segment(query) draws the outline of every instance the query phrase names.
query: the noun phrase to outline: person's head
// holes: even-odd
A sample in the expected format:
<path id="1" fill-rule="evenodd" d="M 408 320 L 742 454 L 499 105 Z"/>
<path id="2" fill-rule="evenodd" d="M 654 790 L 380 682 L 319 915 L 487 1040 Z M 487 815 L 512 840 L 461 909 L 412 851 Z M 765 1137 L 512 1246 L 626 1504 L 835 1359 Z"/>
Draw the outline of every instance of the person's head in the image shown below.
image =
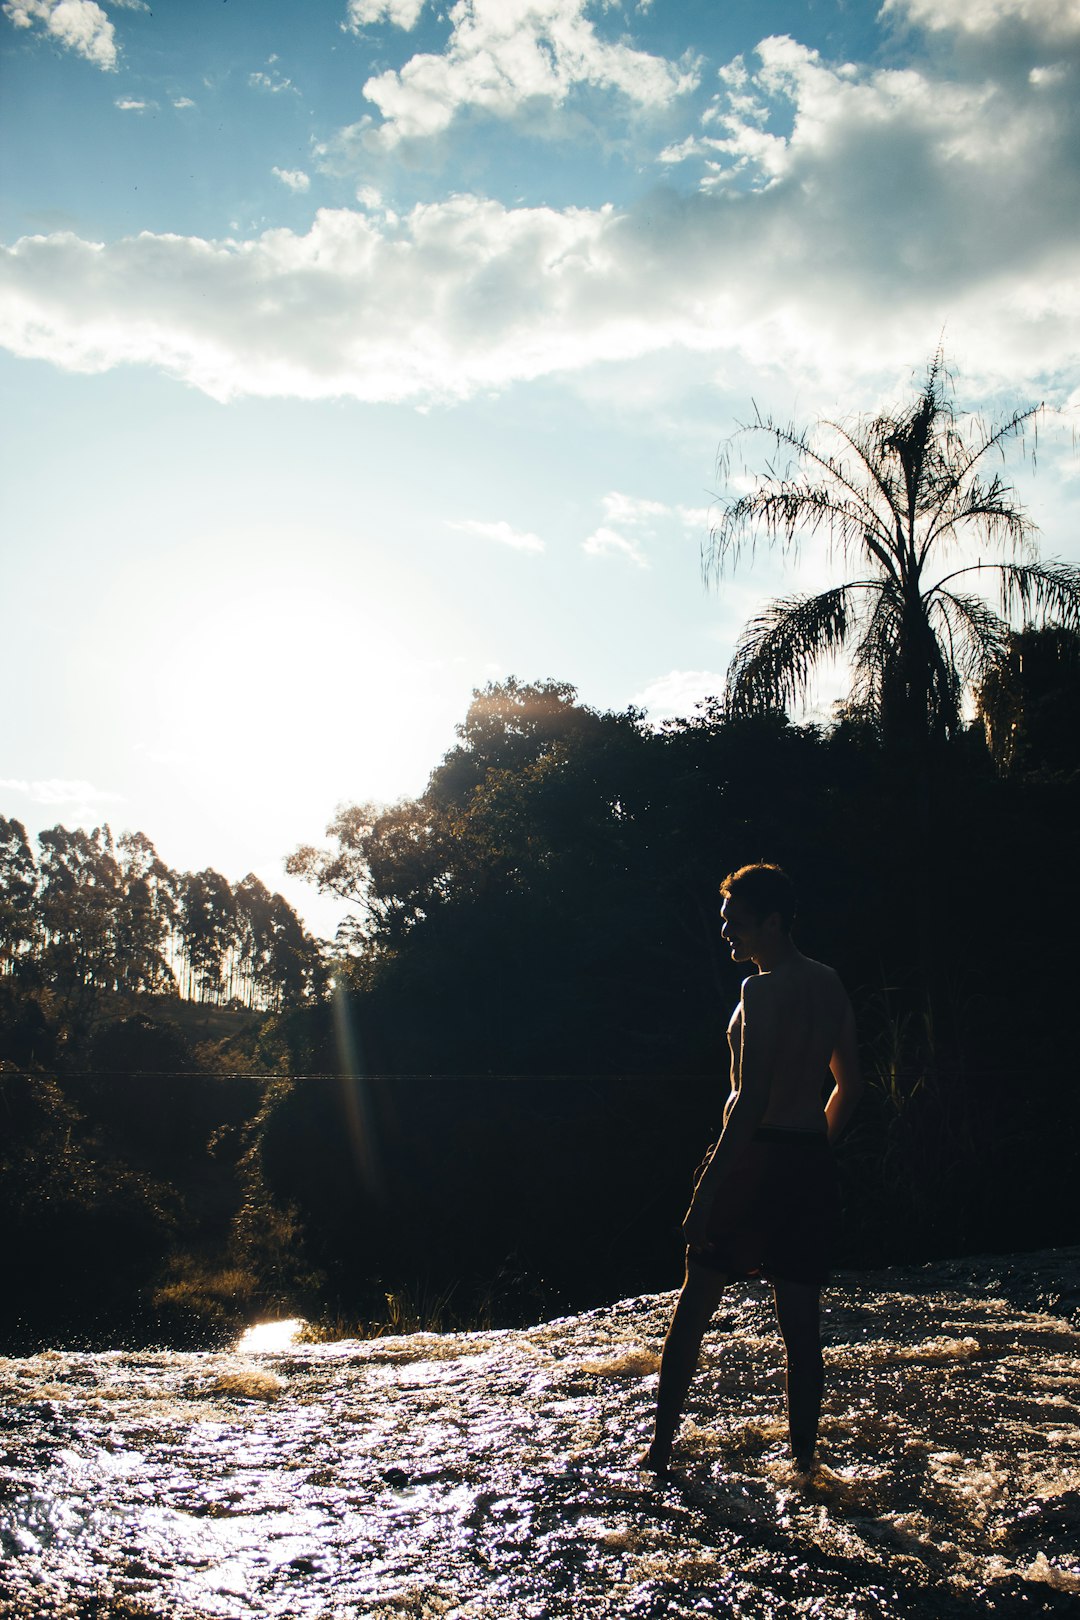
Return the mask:
<path id="1" fill-rule="evenodd" d="M 720 885 L 722 899 L 723 937 L 730 947 L 734 961 L 757 960 L 760 948 L 788 937 L 796 912 L 794 885 L 786 873 L 777 865 L 762 862 L 744 866 L 726 876 Z"/>

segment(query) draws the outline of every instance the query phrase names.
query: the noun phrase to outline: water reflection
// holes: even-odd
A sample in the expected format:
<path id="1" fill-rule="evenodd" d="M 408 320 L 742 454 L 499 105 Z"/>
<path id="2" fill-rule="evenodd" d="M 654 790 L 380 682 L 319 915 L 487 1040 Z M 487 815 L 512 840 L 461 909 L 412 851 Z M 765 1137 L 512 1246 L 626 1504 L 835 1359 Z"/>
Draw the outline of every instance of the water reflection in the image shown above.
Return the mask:
<path id="1" fill-rule="evenodd" d="M 659 1486 L 632 1465 L 645 1440 L 670 1296 L 646 1297 L 528 1330 L 266 1348 L 264 1339 L 222 1354 L 50 1353 L 0 1362 L 4 1447 L 0 1464 L 0 1615 L 230 1617 L 522 1620 L 659 1620 L 659 1616 L 836 1617 L 1075 1614 L 1080 1585 L 1080 1336 L 1067 1321 L 995 1299 L 980 1277 L 929 1271 L 850 1278 L 828 1296 L 824 1467 L 811 1488 L 800 1488 L 785 1459 L 780 1347 L 761 1293 L 734 1293 L 721 1309 L 691 1401 L 678 1478 Z"/>

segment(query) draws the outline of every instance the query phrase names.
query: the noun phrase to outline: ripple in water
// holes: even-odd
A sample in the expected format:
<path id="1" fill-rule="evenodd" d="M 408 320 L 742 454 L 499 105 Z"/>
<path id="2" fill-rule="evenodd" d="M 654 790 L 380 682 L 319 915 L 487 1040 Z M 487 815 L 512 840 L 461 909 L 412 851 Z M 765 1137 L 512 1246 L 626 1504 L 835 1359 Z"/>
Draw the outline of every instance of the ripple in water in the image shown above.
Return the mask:
<path id="1" fill-rule="evenodd" d="M 1076 1614 L 1080 1577 L 1080 1336 L 1067 1320 L 991 1297 L 982 1277 L 943 1267 L 845 1278 L 826 1297 L 827 1387 L 820 1476 L 801 1488 L 785 1460 L 781 1352 L 764 1291 L 731 1291 L 708 1338 L 678 1452 L 681 1477 L 659 1484 L 633 1467 L 649 1430 L 659 1351 L 672 1296 L 649 1296 L 527 1330 L 296 1345 L 297 1322 L 277 1349 L 248 1336 L 230 1353 L 48 1353 L 0 1362 L 4 1444 L 0 1469 L 0 1615 L 9 1616 L 287 1617 L 291 1620 L 427 1620 L 570 1620 L 716 1615 L 830 1620 L 912 1616 Z"/>

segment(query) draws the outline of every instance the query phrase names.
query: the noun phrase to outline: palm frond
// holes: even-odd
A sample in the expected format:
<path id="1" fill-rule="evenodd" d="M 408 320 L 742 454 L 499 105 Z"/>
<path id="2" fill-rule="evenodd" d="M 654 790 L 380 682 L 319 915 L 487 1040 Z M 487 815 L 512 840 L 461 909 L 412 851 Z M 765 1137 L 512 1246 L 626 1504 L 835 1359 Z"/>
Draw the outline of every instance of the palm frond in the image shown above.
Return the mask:
<path id="1" fill-rule="evenodd" d="M 855 504 L 839 500 L 828 487 L 801 480 L 775 480 L 740 497 L 726 508 L 710 531 L 708 548 L 703 557 L 703 572 L 706 582 L 717 579 L 728 561 L 738 562 L 743 535 L 753 540 L 759 531 L 771 542 L 779 539 L 784 550 L 797 548 L 797 536 L 801 529 L 812 535 L 823 527 L 846 548 L 854 541 L 866 539 L 866 516 Z M 868 550 L 881 543 L 867 539 Z M 883 566 L 892 567 L 886 555 L 882 560 Z"/>
<path id="2" fill-rule="evenodd" d="M 873 605 L 866 618 L 861 637 L 852 652 L 851 659 L 853 681 L 850 701 L 854 710 L 880 715 L 888 672 L 896 665 L 903 641 L 902 593 L 886 581 L 876 591 Z"/>
<path id="3" fill-rule="evenodd" d="M 806 691 L 815 665 L 825 656 L 840 651 L 849 633 L 852 594 L 865 587 L 861 584 L 839 586 L 813 597 L 803 595 L 773 600 L 746 626 L 739 639 L 727 673 L 727 698 L 730 711 L 737 713 L 761 712 L 795 703 Z"/>
<path id="4" fill-rule="evenodd" d="M 956 482 L 960 483 L 967 477 L 973 467 L 989 452 L 995 450 L 1001 454 L 1004 441 L 1016 435 L 1023 436 L 1029 423 L 1033 425 L 1037 436 L 1038 421 L 1045 408 L 1042 402 L 1035 405 L 1017 409 L 985 435 L 982 443 L 969 453 L 963 461 L 958 464 L 955 475 Z"/>
<path id="5" fill-rule="evenodd" d="M 1004 614 L 1023 614 L 1024 624 L 1031 624 L 1037 616 L 1044 624 L 1052 621 L 1068 629 L 1080 629 L 1080 566 L 1053 559 L 1045 561 L 987 563 L 979 562 L 954 571 L 937 582 L 932 590 L 941 591 L 950 581 L 969 574 L 997 576 Z"/>
<path id="6" fill-rule="evenodd" d="M 832 540 L 838 540 L 844 556 L 855 541 L 863 545 L 888 573 L 896 570 L 890 555 L 892 531 L 860 483 L 849 476 L 842 462 L 815 447 L 806 433 L 757 414 L 752 422 L 740 425 L 735 437 L 760 432 L 774 439 L 778 452 L 789 451 L 795 461 L 824 476 L 824 482 L 814 483 L 809 475 L 767 462 L 757 489 L 723 506 L 719 521 L 712 526 L 701 563 L 705 582 L 719 578 L 726 563 L 738 564 L 744 535 L 752 542 L 760 531 L 770 543 L 779 540 L 785 551 L 795 545 L 800 528 L 812 534 L 825 526 Z M 863 445 L 839 423 L 823 423 L 853 448 L 875 484 L 880 481 Z M 731 440 L 717 458 L 717 477 L 724 481 L 730 474 Z"/>
<path id="7" fill-rule="evenodd" d="M 963 683 L 972 685 L 982 680 L 989 668 L 1006 656 L 1010 642 L 1010 628 L 1006 620 L 993 611 L 980 596 L 940 590 L 933 593 L 930 604 L 931 611 L 941 624 L 949 645 L 949 661 L 958 673 Z"/>
<path id="8" fill-rule="evenodd" d="M 1037 527 L 1019 505 L 1015 489 L 996 474 L 987 484 L 976 476 L 965 489 L 953 491 L 953 497 L 943 502 L 928 524 L 919 554 L 920 567 L 934 546 L 949 540 L 959 540 L 958 529 L 969 526 L 981 531 L 992 544 L 1011 549 L 1022 556 L 1031 548 Z"/>
<path id="9" fill-rule="evenodd" d="M 1003 605 L 1006 612 L 1022 612 L 1025 623 L 1030 623 L 1037 614 L 1044 623 L 1051 619 L 1068 629 L 1080 629 L 1080 566 L 1056 560 L 1043 562 L 1005 563 L 1000 565 Z"/>

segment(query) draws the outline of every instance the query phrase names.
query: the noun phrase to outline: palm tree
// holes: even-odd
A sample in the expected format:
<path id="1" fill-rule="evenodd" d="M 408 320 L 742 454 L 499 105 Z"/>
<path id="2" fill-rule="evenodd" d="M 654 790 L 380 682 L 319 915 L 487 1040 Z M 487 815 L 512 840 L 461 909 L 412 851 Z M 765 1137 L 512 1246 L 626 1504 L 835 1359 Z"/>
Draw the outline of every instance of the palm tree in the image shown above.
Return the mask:
<path id="1" fill-rule="evenodd" d="M 985 464 L 1013 437 L 1036 425 L 1041 407 L 1023 408 L 990 429 L 973 422 L 965 439 L 952 404 L 941 351 L 932 358 L 919 397 L 907 411 L 821 425 L 833 440 L 758 416 L 739 431 L 773 439 L 777 454 L 751 490 L 723 506 L 702 560 L 707 583 L 716 580 L 727 563 L 737 563 L 743 542 L 759 537 L 794 552 L 801 537 L 824 533 L 845 564 L 856 564 L 859 576 L 815 595 L 788 596 L 771 602 L 743 629 L 729 668 L 727 699 L 731 713 L 751 713 L 786 706 L 806 694 L 815 666 L 826 656 L 847 652 L 853 675 L 849 709 L 873 717 L 889 740 L 919 749 L 959 731 L 963 697 L 1007 654 L 1013 616 L 1080 627 L 1080 568 L 1060 561 L 1039 561 L 1032 525 L 1011 486 Z M 964 560 L 957 554 L 967 538 L 979 538 L 1002 560 Z M 999 610 L 990 606 L 982 592 L 996 588 Z"/>

